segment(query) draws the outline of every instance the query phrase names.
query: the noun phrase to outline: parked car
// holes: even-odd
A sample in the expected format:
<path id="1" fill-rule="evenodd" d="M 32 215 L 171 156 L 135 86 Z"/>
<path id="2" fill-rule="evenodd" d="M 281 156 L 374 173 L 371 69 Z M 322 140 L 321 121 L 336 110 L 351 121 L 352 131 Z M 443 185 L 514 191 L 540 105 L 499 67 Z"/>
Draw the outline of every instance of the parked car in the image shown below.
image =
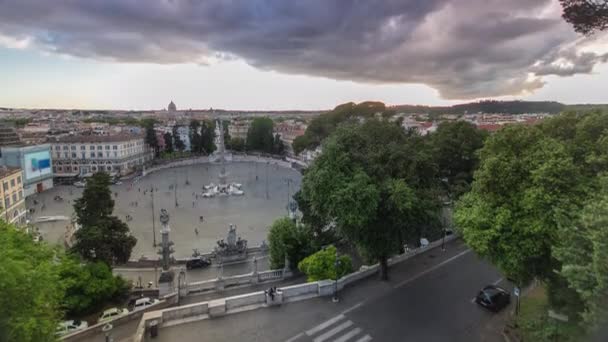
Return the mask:
<path id="1" fill-rule="evenodd" d="M 106 310 L 100 315 L 98 322 L 99 323 L 111 320 L 128 314 L 129 313 L 128 309 L 124 308 L 124 309 L 115 308 L 111 308 Z"/>
<path id="2" fill-rule="evenodd" d="M 79 188 L 84 188 L 86 186 L 86 182 L 81 181 L 77 181 L 73 183 L 73 185 Z"/>
<path id="3" fill-rule="evenodd" d="M 86 321 L 74 320 L 68 320 L 59 323 L 56 329 L 55 335 L 57 336 L 61 336 L 69 334 L 73 332 L 74 332 L 85 329 L 88 327 L 88 323 Z"/>
<path id="4" fill-rule="evenodd" d="M 211 261 L 209 259 L 201 257 L 197 257 L 199 258 L 193 258 L 187 261 L 186 263 L 186 267 L 188 270 L 198 268 L 203 268 L 207 267 L 211 265 Z"/>
<path id="5" fill-rule="evenodd" d="M 136 300 L 135 301 L 132 312 L 143 310 L 150 306 L 155 304 L 159 302 L 159 300 L 157 299 L 153 299 L 148 297 L 144 297 Z"/>
<path id="6" fill-rule="evenodd" d="M 489 285 L 480 290 L 476 297 L 475 302 L 480 305 L 492 311 L 497 312 L 501 310 L 510 304 L 510 293 L 504 289 L 495 285 Z"/>

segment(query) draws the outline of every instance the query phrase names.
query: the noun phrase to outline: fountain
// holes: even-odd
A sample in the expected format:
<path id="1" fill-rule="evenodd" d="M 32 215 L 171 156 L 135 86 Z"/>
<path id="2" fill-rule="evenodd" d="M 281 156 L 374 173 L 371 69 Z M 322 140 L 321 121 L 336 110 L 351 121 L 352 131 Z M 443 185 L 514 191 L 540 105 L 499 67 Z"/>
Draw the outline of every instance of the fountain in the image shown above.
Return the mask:
<path id="1" fill-rule="evenodd" d="M 225 242 L 224 239 L 217 241 L 217 245 L 214 249 L 214 255 L 217 261 L 217 263 L 222 264 L 229 262 L 238 261 L 247 259 L 247 240 L 237 237 L 236 226 L 231 223 L 226 240 Z"/>
<path id="2" fill-rule="evenodd" d="M 202 188 L 205 190 L 202 194 L 202 198 L 211 198 L 217 196 L 225 196 L 229 195 L 238 196 L 244 195 L 244 191 L 242 189 L 242 184 L 236 183 L 227 183 L 227 175 L 225 165 L 226 160 L 225 155 L 225 151 L 224 134 L 223 125 L 221 120 L 217 120 L 217 124 L 219 129 L 219 144 L 215 160 L 221 164 L 221 170 L 219 176 L 219 184 L 210 183 Z"/>

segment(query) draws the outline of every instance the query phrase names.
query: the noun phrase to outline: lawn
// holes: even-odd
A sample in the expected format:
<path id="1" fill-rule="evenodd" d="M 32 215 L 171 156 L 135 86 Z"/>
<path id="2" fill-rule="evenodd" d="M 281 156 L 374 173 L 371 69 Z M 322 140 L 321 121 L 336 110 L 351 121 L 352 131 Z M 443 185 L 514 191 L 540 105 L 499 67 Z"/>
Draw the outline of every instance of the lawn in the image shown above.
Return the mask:
<path id="1" fill-rule="evenodd" d="M 549 308 L 545 288 L 542 286 L 538 286 L 521 299 L 521 303 L 519 316 L 515 318 L 517 325 L 519 334 L 523 341 L 538 341 L 540 342 L 545 341 L 549 342 L 558 341 L 562 342 L 577 341 L 581 341 L 584 335 L 584 331 L 574 322 L 560 322 L 548 317 L 548 312 Z"/>

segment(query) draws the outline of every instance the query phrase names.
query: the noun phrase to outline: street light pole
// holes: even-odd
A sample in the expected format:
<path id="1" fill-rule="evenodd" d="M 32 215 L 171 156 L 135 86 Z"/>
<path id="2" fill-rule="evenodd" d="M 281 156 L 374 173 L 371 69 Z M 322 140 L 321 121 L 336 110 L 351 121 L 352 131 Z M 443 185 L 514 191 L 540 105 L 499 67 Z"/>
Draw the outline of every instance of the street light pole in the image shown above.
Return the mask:
<path id="1" fill-rule="evenodd" d="M 338 291 L 338 269 L 339 263 L 338 252 L 336 248 L 335 261 L 335 272 L 334 291 L 334 295 L 332 299 L 332 302 L 336 303 L 339 302 Z"/>
<path id="2" fill-rule="evenodd" d="M 150 189 L 152 205 L 152 217 L 153 241 L 153 246 L 155 249 L 156 245 L 156 241 L 155 224 L 155 218 L 154 199 L 154 186 L 152 185 Z"/>

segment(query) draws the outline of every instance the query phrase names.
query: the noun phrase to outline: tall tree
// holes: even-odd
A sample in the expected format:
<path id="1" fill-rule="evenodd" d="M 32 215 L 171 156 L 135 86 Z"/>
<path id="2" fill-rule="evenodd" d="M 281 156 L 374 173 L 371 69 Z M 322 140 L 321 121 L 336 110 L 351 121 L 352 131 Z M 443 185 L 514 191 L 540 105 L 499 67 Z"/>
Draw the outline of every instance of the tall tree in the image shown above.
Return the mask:
<path id="1" fill-rule="evenodd" d="M 34 243 L 32 237 L 0 220 L 0 276 L 0 341 L 46 342 L 55 341 L 55 331 L 60 315 L 60 302 L 63 296 L 60 280 L 55 263 L 55 255 L 61 252 L 53 250 L 45 244 Z"/>
<path id="2" fill-rule="evenodd" d="M 449 196 L 455 199 L 470 189 L 470 185 L 473 180 L 473 174 L 478 164 L 477 151 L 483 146 L 483 142 L 486 136 L 484 132 L 476 128 L 473 124 L 463 121 L 457 121 L 455 122 L 442 122 L 439 126 L 436 132 L 432 133 L 429 137 L 433 150 L 433 155 L 439 168 L 439 175 L 447 184 L 447 188 Z"/>
<path id="3" fill-rule="evenodd" d="M 304 175 L 301 196 L 309 206 L 308 210 L 318 219 L 322 219 L 325 225 L 335 225 L 339 233 L 359 248 L 363 255 L 380 262 L 382 279 L 387 279 L 388 275 L 387 261 L 390 256 L 399 251 L 404 241 L 419 236 L 423 222 L 438 221 L 439 198 L 432 190 L 436 188 L 436 169 L 428 154 L 428 150 L 418 136 L 407 136 L 400 127 L 390 123 L 373 120 L 369 120 L 362 124 L 356 124 L 341 127 L 326 140 L 322 153 Z"/>
<path id="4" fill-rule="evenodd" d="M 587 35 L 600 31 L 606 30 L 608 27 L 608 1 L 604 0 L 559 0 L 563 8 L 563 18 L 574 27 L 575 31 Z"/>
<path id="5" fill-rule="evenodd" d="M 145 128 L 146 133 L 145 134 L 145 143 L 149 145 L 153 150 L 156 157 L 159 153 L 159 145 L 155 130 L 154 129 L 153 125 L 145 127 Z"/>
<path id="6" fill-rule="evenodd" d="M 274 221 L 271 227 L 268 235 L 271 267 L 274 269 L 284 267 L 285 259 L 289 260 L 290 266 L 295 269 L 301 260 L 312 253 L 316 249 L 312 246 L 313 242 L 312 236 L 305 226 L 298 226 L 291 219 L 284 217 Z"/>
<path id="7" fill-rule="evenodd" d="M 264 152 L 269 153 L 273 153 L 274 140 L 273 131 L 273 121 L 269 118 L 266 117 L 262 118 L 255 118 L 252 122 L 248 130 L 246 142 L 248 150 L 252 150 Z"/>
<path id="8" fill-rule="evenodd" d="M 283 155 L 285 152 L 285 147 L 283 142 L 279 134 L 277 134 L 274 136 L 273 147 L 273 151 L 272 153 L 279 155 Z"/>
<path id="9" fill-rule="evenodd" d="M 169 153 L 170 153 L 174 152 L 173 141 L 173 137 L 171 133 L 169 132 L 165 132 L 163 138 L 164 136 L 165 146 L 165 151 Z"/>
<path id="10" fill-rule="evenodd" d="M 129 259 L 131 252 L 137 241 L 130 233 L 127 225 L 115 216 L 111 216 L 114 206 L 109 187 L 110 181 L 109 175 L 103 172 L 97 172 L 87 182 L 82 197 L 75 201 L 74 208 L 78 223 L 82 227 L 75 233 L 76 241 L 72 249 L 86 260 L 95 261 L 102 261 L 109 265 L 125 263 Z"/>
<path id="11" fill-rule="evenodd" d="M 189 128 L 190 132 L 189 131 L 191 146 L 191 151 L 194 153 L 201 153 L 202 151 L 202 138 L 200 132 L 200 122 L 197 120 L 192 120 L 191 119 Z"/>
<path id="12" fill-rule="evenodd" d="M 215 133 L 215 123 L 212 121 L 206 120 L 201 123 L 201 144 L 202 152 L 207 154 L 211 154 L 216 150 L 215 141 L 216 134 Z"/>

